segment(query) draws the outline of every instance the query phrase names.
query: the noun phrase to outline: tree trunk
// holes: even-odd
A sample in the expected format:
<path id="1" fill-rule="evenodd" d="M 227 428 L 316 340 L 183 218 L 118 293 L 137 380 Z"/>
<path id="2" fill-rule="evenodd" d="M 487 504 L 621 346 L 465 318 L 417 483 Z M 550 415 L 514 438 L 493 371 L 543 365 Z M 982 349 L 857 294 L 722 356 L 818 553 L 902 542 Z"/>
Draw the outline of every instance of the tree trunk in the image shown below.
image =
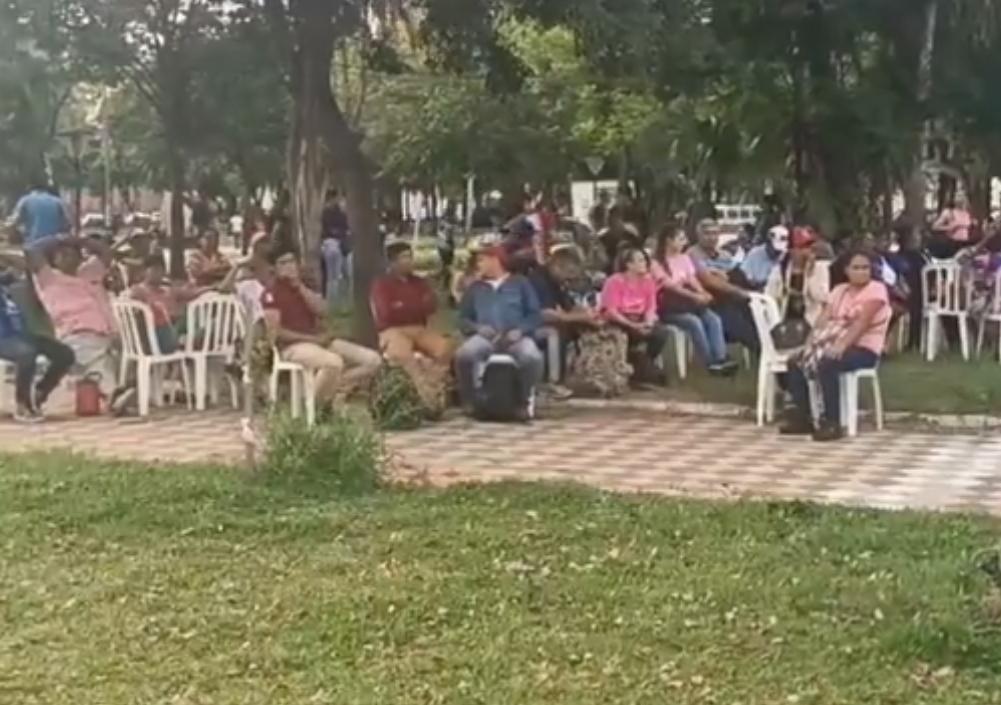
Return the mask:
<path id="1" fill-rule="evenodd" d="M 299 153 L 298 176 L 306 173 L 312 180 L 294 201 L 298 217 L 311 219 L 305 233 L 304 244 L 311 251 L 318 251 L 320 222 L 319 214 L 322 209 L 324 179 L 319 176 L 326 165 L 326 153 L 333 159 L 333 170 L 345 193 L 348 219 L 353 242 L 354 330 L 358 342 L 375 347 L 376 335 L 368 300 L 371 283 L 382 271 L 382 255 L 377 216 L 374 204 L 374 182 L 369 163 L 361 149 L 361 139 L 350 126 L 333 93 L 331 72 L 336 31 L 334 18 L 335 4 L 325 0 L 300 0 L 294 7 L 295 52 L 293 70 L 293 96 L 297 102 L 297 117 L 304 130 L 299 134 L 300 146 L 308 147 Z M 291 180 L 298 174 L 290 173 Z"/>
<path id="2" fill-rule="evenodd" d="M 171 185 L 170 220 L 171 235 L 169 244 L 170 258 L 170 278 L 179 280 L 185 278 L 185 234 L 184 211 L 185 176 L 183 162 L 177 149 L 172 146 L 170 150 L 171 157 L 169 166 Z"/>
<path id="3" fill-rule="evenodd" d="M 905 190 L 905 211 L 909 225 L 919 233 L 924 227 L 926 216 L 925 207 L 927 184 L 923 168 L 929 133 L 927 106 L 933 87 L 933 66 L 938 19 L 938 0 L 929 0 L 925 10 L 924 37 L 919 59 L 917 86 L 917 97 L 920 108 L 925 114 L 915 146 L 916 151 L 912 158 L 910 171 Z"/>

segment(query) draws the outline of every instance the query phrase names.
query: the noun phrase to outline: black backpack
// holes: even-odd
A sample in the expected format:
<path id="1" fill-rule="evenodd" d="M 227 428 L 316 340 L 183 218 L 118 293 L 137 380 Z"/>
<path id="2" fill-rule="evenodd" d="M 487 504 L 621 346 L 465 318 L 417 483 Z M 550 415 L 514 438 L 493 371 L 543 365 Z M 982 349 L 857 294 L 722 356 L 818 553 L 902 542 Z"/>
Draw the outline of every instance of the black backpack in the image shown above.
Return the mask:
<path id="1" fill-rule="evenodd" d="M 495 355 L 487 362 L 477 391 L 475 405 L 475 416 L 478 420 L 493 422 L 512 422 L 518 420 L 519 412 L 525 408 L 528 402 L 528 394 L 523 390 L 518 366 L 515 360 L 509 356 Z"/>

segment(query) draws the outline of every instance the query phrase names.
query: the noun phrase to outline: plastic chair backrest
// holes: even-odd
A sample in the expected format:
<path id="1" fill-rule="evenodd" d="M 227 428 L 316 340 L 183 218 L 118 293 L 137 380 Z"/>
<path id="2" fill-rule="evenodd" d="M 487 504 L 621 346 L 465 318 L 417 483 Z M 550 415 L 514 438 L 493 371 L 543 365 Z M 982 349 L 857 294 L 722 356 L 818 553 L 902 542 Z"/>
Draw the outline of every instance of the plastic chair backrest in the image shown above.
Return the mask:
<path id="1" fill-rule="evenodd" d="M 242 339 L 244 331 L 244 310 L 236 296 L 214 294 L 202 296 L 188 305 L 187 312 L 187 324 L 186 351 L 190 353 L 224 355 L 235 353 L 238 343 Z"/>
<path id="2" fill-rule="evenodd" d="M 125 299 L 119 299 L 113 303 L 113 311 L 121 335 L 123 350 L 126 357 L 136 358 L 162 355 L 155 331 L 154 319 L 152 311 L 147 305 L 137 301 Z"/>
<path id="3" fill-rule="evenodd" d="M 774 359 L 779 357 L 772 336 L 772 331 L 781 321 L 781 315 L 778 303 L 770 296 L 753 292 L 750 296 L 749 305 L 761 347 L 763 359 Z"/>
<path id="4" fill-rule="evenodd" d="M 965 313 L 968 297 L 964 297 L 964 289 L 968 287 L 968 279 L 962 267 L 958 263 L 937 261 L 926 266 L 922 272 L 923 284 L 923 305 L 926 310 L 932 309 L 941 314 L 958 314 Z"/>

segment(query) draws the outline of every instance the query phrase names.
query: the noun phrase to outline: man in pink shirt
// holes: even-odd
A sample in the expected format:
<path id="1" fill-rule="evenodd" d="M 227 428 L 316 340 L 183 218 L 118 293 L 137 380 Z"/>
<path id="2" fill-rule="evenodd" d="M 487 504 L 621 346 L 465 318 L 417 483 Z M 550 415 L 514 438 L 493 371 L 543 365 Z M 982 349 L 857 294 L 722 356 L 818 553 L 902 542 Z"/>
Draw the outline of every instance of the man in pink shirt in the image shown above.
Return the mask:
<path id="1" fill-rule="evenodd" d="M 119 371 L 117 355 L 118 339 L 109 295 L 103 284 L 112 262 L 110 248 L 99 238 L 89 237 L 55 242 L 45 251 L 33 255 L 29 261 L 39 299 L 51 319 L 57 338 L 73 350 L 76 357 L 74 373 L 82 376 L 94 373 L 100 376 L 100 386 L 105 393 L 111 395 L 114 390 Z M 87 253 L 86 259 L 81 255 Z"/>

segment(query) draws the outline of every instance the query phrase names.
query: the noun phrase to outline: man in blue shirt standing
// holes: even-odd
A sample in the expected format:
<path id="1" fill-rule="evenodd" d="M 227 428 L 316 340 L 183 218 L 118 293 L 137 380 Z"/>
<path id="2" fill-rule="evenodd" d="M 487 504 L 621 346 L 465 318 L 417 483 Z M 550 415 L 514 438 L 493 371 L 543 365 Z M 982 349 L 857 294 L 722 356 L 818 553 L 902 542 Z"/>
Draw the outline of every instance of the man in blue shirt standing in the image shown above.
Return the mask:
<path id="1" fill-rule="evenodd" d="M 71 229 L 70 221 L 64 202 L 51 190 L 43 185 L 37 185 L 17 202 L 13 216 L 13 223 L 21 232 L 23 239 L 23 246 L 26 251 L 36 251 L 55 238 L 69 234 Z"/>
<path id="2" fill-rule="evenodd" d="M 456 361 L 459 391 L 464 409 L 473 408 L 476 393 L 475 372 L 477 365 L 484 363 L 495 353 L 510 354 L 518 364 L 522 390 L 533 390 L 542 380 L 544 369 L 544 359 L 534 340 L 536 331 L 542 326 L 542 315 L 538 298 L 530 282 L 524 276 L 511 274 L 505 264 L 503 247 L 493 247 L 481 252 L 478 259 L 479 279 L 467 289 L 460 306 L 460 331 L 469 337 L 457 352 Z"/>

